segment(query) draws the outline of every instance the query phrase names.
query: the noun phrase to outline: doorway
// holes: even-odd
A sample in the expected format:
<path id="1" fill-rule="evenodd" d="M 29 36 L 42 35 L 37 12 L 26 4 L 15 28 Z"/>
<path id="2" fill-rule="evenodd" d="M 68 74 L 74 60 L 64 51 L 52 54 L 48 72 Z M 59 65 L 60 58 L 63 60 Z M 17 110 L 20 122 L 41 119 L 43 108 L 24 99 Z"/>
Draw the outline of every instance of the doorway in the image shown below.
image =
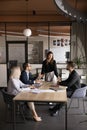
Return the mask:
<path id="1" fill-rule="evenodd" d="M 10 74 L 11 68 L 15 66 L 20 66 L 21 68 L 23 63 L 28 61 L 28 57 L 27 52 L 28 54 L 27 50 L 28 46 L 27 41 L 6 41 L 6 56 L 7 70 L 7 82 L 9 80 L 9 76 Z"/>

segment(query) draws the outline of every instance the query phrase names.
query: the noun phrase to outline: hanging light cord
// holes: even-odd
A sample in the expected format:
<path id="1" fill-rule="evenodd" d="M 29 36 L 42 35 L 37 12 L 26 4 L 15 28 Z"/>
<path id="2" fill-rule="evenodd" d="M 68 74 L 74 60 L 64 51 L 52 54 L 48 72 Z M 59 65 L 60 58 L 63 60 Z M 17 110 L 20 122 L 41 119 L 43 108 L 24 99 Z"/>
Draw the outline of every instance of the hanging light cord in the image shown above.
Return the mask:
<path id="1" fill-rule="evenodd" d="M 31 36 L 32 32 L 30 28 L 29 30 L 28 23 L 28 0 L 24 0 L 26 1 L 26 30 L 25 28 L 23 32 L 24 36 L 28 37 Z"/>
<path id="2" fill-rule="evenodd" d="M 28 29 L 28 0 L 26 0 L 26 26 Z"/>

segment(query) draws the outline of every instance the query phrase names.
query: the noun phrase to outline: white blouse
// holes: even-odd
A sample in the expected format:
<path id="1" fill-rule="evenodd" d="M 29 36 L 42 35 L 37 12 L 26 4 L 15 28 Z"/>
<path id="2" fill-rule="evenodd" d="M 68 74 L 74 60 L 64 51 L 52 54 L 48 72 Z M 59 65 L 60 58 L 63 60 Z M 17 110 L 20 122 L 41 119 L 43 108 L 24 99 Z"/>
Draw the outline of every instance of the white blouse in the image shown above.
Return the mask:
<path id="1" fill-rule="evenodd" d="M 8 85 L 8 92 L 14 95 L 16 95 L 20 92 L 25 90 L 28 89 L 30 90 L 29 85 L 27 85 L 23 83 L 18 79 L 15 79 L 13 78 L 9 80 Z"/>

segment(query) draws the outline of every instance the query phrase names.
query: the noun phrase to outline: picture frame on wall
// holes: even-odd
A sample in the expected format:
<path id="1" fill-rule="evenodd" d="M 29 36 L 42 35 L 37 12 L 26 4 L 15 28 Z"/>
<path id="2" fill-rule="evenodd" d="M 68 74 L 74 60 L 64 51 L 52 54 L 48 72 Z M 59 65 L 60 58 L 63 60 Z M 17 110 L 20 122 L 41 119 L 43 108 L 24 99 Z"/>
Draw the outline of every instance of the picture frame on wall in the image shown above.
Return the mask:
<path id="1" fill-rule="evenodd" d="M 57 42 L 57 46 L 60 46 L 60 40 L 58 38 Z"/>
<path id="2" fill-rule="evenodd" d="M 64 40 L 65 39 L 61 38 L 61 47 L 65 46 L 64 45 Z"/>
<path id="3" fill-rule="evenodd" d="M 56 46 L 56 40 L 53 40 L 53 46 Z"/>

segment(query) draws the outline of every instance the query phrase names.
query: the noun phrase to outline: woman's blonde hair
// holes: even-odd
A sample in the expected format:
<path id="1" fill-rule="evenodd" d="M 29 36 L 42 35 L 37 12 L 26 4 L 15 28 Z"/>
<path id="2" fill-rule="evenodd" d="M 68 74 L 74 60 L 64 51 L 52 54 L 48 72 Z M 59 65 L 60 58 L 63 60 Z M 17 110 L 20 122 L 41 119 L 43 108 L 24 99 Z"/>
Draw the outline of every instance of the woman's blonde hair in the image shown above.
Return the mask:
<path id="1" fill-rule="evenodd" d="M 15 78 L 19 79 L 21 74 L 21 70 L 19 66 L 15 66 L 17 67 L 13 67 L 11 70 L 11 73 L 10 78 Z"/>

